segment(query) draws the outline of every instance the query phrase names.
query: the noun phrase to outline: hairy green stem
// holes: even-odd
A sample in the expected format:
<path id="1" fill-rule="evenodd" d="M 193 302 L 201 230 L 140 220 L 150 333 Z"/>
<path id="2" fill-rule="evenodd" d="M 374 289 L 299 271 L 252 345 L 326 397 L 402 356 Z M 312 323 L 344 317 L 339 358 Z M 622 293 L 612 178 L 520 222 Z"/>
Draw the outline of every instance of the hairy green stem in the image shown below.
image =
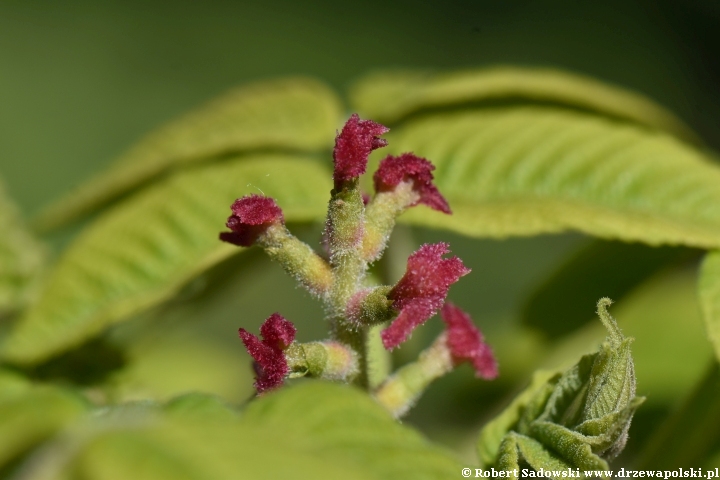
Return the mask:
<path id="1" fill-rule="evenodd" d="M 422 352 L 417 361 L 408 364 L 399 369 L 382 384 L 375 392 L 376 399 L 397 418 L 401 416 L 411 408 L 423 392 L 434 380 L 443 376 L 453 370 L 453 363 L 449 350 L 446 345 L 446 335 L 442 333 L 430 347 Z"/>

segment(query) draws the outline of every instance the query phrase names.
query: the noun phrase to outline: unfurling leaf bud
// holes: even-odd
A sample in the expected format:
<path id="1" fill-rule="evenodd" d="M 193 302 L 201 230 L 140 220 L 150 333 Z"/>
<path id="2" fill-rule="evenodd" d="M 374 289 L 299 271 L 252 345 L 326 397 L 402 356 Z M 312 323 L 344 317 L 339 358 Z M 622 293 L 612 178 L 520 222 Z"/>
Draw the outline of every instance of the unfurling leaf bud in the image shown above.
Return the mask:
<path id="1" fill-rule="evenodd" d="M 479 448 L 481 460 L 486 466 L 493 465 L 506 470 L 517 468 L 519 463 L 526 463 L 536 470 L 561 467 L 595 470 L 608 470 L 607 462 L 619 454 L 625 446 L 629 427 L 634 413 L 645 398 L 635 396 L 635 372 L 630 350 L 631 338 L 624 337 L 607 310 L 610 300 L 605 297 L 598 302 L 598 313 L 609 334 L 597 353 L 582 357 L 576 365 L 562 374 L 555 374 L 544 383 L 533 385 L 527 393 L 521 394 L 522 401 L 513 403 L 509 408 L 486 426 L 480 435 Z"/>

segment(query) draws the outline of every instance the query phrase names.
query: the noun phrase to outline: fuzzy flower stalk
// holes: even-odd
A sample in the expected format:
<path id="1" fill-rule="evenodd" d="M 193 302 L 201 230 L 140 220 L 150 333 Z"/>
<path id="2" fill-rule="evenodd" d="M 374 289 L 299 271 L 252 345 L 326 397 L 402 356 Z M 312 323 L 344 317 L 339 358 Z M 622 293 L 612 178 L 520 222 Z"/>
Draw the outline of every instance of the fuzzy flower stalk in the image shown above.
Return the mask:
<path id="1" fill-rule="evenodd" d="M 449 287 L 470 271 L 458 257 L 452 256 L 447 243 L 425 244 L 408 258 L 406 272 L 395 285 L 375 285 L 367 275 L 369 265 L 382 256 L 398 216 L 411 207 L 423 205 L 443 214 L 451 214 L 450 206 L 432 181 L 434 167 L 430 161 L 410 153 L 384 157 L 373 177 L 375 192 L 371 197 L 360 192 L 359 177 L 366 172 L 369 154 L 389 144 L 381 136 L 389 131 L 388 127 L 353 114 L 336 137 L 333 153 L 334 170 L 324 234 L 327 251 L 327 259 L 291 234 L 285 225 L 282 209 L 273 198 L 251 194 L 234 201 L 226 225 L 229 230 L 220 234 L 220 240 L 242 247 L 259 246 L 305 288 L 324 303 L 332 338 L 317 342 L 301 343 L 295 341 L 296 328 L 293 323 L 274 312 L 260 327 L 260 337 L 240 328 L 240 338 L 254 361 L 257 392 L 263 393 L 280 387 L 287 378 L 307 376 L 354 383 L 368 390 L 397 417 L 404 414 L 431 382 L 464 363 L 471 365 L 477 377 L 488 380 L 498 376 L 497 363 L 483 336 L 466 313 L 446 301 Z M 383 361 L 378 357 L 403 344 L 414 331 L 440 311 L 447 330 L 417 359 L 389 375 L 373 373 L 372 366 Z M 385 349 L 371 348 L 379 344 Z"/>

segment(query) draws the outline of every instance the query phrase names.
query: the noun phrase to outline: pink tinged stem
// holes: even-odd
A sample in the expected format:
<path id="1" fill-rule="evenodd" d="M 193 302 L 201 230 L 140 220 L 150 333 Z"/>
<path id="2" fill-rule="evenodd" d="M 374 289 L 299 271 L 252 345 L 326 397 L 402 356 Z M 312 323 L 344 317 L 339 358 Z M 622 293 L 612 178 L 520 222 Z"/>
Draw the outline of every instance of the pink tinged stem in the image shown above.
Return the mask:
<path id="1" fill-rule="evenodd" d="M 380 257 L 395 225 L 396 218 L 407 209 L 416 205 L 422 204 L 446 214 L 451 214 L 449 205 L 433 183 L 433 176 L 431 172 L 436 168 L 429 161 L 410 153 L 405 153 L 399 156 L 389 156 L 382 160 L 374 176 L 374 181 L 376 194 L 366 208 L 366 234 L 363 244 L 363 255 L 369 261 L 373 261 Z"/>

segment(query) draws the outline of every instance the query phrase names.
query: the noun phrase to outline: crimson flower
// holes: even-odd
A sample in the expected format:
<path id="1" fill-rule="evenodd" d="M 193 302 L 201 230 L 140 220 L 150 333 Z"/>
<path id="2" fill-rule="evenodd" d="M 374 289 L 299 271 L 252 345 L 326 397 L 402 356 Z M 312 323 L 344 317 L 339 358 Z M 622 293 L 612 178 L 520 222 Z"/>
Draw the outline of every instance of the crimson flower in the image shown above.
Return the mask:
<path id="1" fill-rule="evenodd" d="M 273 198 L 254 194 L 246 196 L 236 200 L 231 207 L 233 214 L 228 219 L 226 225 L 231 231 L 220 233 L 220 239 L 226 242 L 245 247 L 253 245 L 259 236 L 263 234 L 268 227 L 276 223 L 282 223 L 284 220 L 282 211 Z"/>
<path id="2" fill-rule="evenodd" d="M 406 340 L 415 328 L 425 322 L 437 312 L 443 304 L 450 286 L 462 277 L 470 272 L 458 257 L 445 259 L 441 257 L 449 252 L 448 243 L 424 244 L 408 258 L 406 273 L 387 295 L 393 302 L 393 308 L 399 311 L 399 315 L 393 321 L 381 334 L 382 340 L 386 349 L 395 348 Z"/>
<path id="3" fill-rule="evenodd" d="M 374 150 L 386 146 L 388 141 L 377 137 L 388 132 L 389 128 L 370 120 L 361 120 L 357 114 L 352 114 L 336 138 L 333 152 L 334 168 L 334 179 L 336 184 L 356 178 L 365 172 L 369 154 Z"/>
<path id="4" fill-rule="evenodd" d="M 441 316 L 447 327 L 447 337 L 446 342 L 455 366 L 467 362 L 472 364 L 477 377 L 489 380 L 496 378 L 498 374 L 498 365 L 491 349 L 485 341 L 482 334 L 473 323 L 469 315 L 461 309 L 450 303 L 446 303 L 441 310 Z"/>
<path id="5" fill-rule="evenodd" d="M 262 340 L 242 328 L 239 329 L 239 335 L 248 352 L 255 361 L 256 380 L 254 385 L 259 393 L 281 386 L 289 371 L 289 367 L 284 352 L 295 339 L 296 329 L 292 322 L 289 321 L 276 312 L 266 319 L 260 329 Z"/>
<path id="6" fill-rule="evenodd" d="M 447 214 L 451 213 L 448 203 L 432 182 L 433 178 L 432 171 L 436 168 L 431 162 L 424 158 L 419 157 L 411 153 L 405 153 L 399 156 L 389 156 L 382 160 L 373 178 L 376 192 L 393 191 L 401 182 L 408 181 L 413 182 L 413 190 L 419 194 L 419 199 L 409 207 L 420 203 Z"/>

